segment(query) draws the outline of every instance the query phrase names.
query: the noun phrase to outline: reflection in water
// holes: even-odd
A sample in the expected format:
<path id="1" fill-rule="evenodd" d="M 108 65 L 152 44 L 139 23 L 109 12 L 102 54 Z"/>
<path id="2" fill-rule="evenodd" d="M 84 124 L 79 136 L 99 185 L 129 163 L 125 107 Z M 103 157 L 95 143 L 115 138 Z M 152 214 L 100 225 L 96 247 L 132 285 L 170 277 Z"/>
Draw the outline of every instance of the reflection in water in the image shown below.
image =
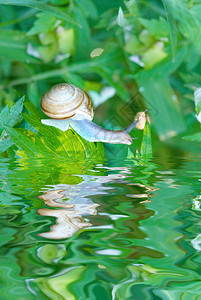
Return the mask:
<path id="1" fill-rule="evenodd" d="M 37 211 L 38 215 L 55 217 L 56 221 L 55 225 L 51 226 L 50 231 L 38 234 L 40 236 L 45 238 L 54 239 L 63 239 L 68 238 L 72 236 L 78 231 L 84 228 L 92 226 L 92 224 L 86 221 L 84 217 L 88 215 L 96 215 L 97 211 L 96 209 L 99 205 L 93 203 L 92 199 L 87 197 L 99 194 L 107 194 L 106 190 L 111 189 L 108 187 L 103 187 L 102 183 L 107 183 L 115 179 L 121 179 L 126 177 L 120 174 L 114 174 L 116 175 L 102 176 L 93 176 L 83 175 L 81 183 L 75 185 L 63 184 L 52 186 L 52 188 L 44 192 L 39 198 L 44 201 L 46 205 L 51 207 L 60 208 L 55 210 L 51 209 L 38 209 Z"/>
<path id="2" fill-rule="evenodd" d="M 64 208 L 62 209 L 53 210 L 51 209 L 37 209 L 38 215 L 56 217 L 56 224 L 52 226 L 49 232 L 40 233 L 39 236 L 46 238 L 53 239 L 62 239 L 70 237 L 75 233 L 81 229 L 87 227 L 91 226 L 91 223 L 85 221 L 83 216 L 90 215 L 97 215 L 96 207 L 99 205 L 93 203 L 91 199 L 81 199 L 83 201 L 79 201 L 80 199 L 80 195 L 76 197 L 76 185 L 74 189 L 69 185 L 63 185 L 63 189 L 54 190 L 50 190 L 46 192 L 42 195 L 38 197 L 44 201 L 47 206 L 53 207 Z M 66 197 L 67 193 L 69 200 L 64 200 Z M 72 191 L 72 199 L 71 195 L 70 191 Z M 57 186 L 54 187 L 57 188 Z"/>
<path id="3" fill-rule="evenodd" d="M 94 167 L 87 170 L 80 165 L 74 173 L 75 167 L 63 166 L 43 166 L 28 165 L 24 168 L 9 164 L 2 166 L 0 177 L 0 185 L 1 189 L 0 198 L 0 226 L 1 234 L 0 245 L 1 299 L 10 300 L 60 299 L 64 300 L 91 299 L 123 300 L 144 299 L 201 300 L 200 259 L 201 248 L 200 213 L 201 161 L 184 162 L 182 166 L 178 160 L 170 159 L 175 165 L 143 166 L 134 166 L 132 160 L 124 162 L 109 161 L 106 166 Z M 62 234 L 69 235 L 81 229 L 83 231 L 72 239 L 52 240 Z M 37 234 L 55 222 L 49 232 L 40 235 L 56 235 L 49 239 L 39 238 Z M 55 218 L 43 217 L 35 213 L 38 208 L 38 213 L 42 212 Z M 82 228 L 90 223 L 94 226 L 83 230 Z M 90 221 L 84 218 L 89 215 Z M 43 202 L 47 206 L 44 210 Z M 35 197 L 40 195 L 40 199 Z"/>
<path id="4" fill-rule="evenodd" d="M 45 209 L 40 209 L 37 211 L 39 215 L 55 217 L 56 219 L 56 224 L 52 226 L 50 232 L 41 233 L 38 235 L 45 238 L 54 239 L 62 239 L 70 237 L 79 230 L 83 228 L 91 226 L 91 223 L 85 221 L 82 216 L 86 214 L 87 215 L 93 214 L 93 215 L 97 214 L 97 212 L 95 208 L 99 205 L 93 204 L 95 205 L 89 205 L 86 204 L 82 205 L 74 205 L 73 209 L 72 210 L 72 205 L 69 205 L 71 209 L 61 209 L 57 210 Z"/>
<path id="5" fill-rule="evenodd" d="M 193 202 L 192 209 L 197 211 L 201 211 L 201 195 L 197 196 L 193 199 Z"/>

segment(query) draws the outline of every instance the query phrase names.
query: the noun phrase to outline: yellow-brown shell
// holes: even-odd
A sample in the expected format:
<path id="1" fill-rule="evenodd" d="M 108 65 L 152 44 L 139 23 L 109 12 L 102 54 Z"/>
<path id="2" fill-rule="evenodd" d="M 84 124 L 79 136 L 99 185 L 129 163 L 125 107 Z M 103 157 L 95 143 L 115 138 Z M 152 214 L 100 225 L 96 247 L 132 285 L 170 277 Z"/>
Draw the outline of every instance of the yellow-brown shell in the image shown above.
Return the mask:
<path id="1" fill-rule="evenodd" d="M 65 83 L 61 83 L 54 86 L 44 94 L 41 100 L 41 108 L 44 114 L 53 119 L 64 119 L 69 118 L 77 114 L 82 116 L 87 119 L 92 120 L 94 115 L 93 108 L 93 104 L 91 99 L 88 94 L 79 88 L 71 84 Z"/>

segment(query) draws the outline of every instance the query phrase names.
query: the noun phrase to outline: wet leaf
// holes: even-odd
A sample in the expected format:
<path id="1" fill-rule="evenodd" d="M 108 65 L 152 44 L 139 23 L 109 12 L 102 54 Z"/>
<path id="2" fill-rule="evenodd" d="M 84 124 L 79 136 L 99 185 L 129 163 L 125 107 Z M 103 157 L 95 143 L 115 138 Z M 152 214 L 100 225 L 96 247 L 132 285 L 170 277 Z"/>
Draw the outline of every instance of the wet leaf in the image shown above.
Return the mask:
<path id="1" fill-rule="evenodd" d="M 7 133 L 10 137 L 14 144 L 22 150 L 29 156 L 34 157 L 40 157 L 40 156 L 37 152 L 37 148 L 34 142 L 34 139 L 30 138 L 34 136 L 34 135 L 35 134 L 30 131 L 23 129 L 12 128 L 6 125 L 4 125 L 5 129 Z"/>
<path id="2" fill-rule="evenodd" d="M 0 153 L 1 153 L 7 150 L 13 145 L 13 141 L 5 134 L 4 125 L 8 125 L 12 127 L 16 125 L 18 123 L 22 121 L 22 117 L 21 114 L 23 107 L 23 105 L 24 97 L 23 97 L 17 101 L 11 108 L 10 111 L 7 105 L 1 112 L 0 115 L 0 129 L 1 133 L 0 142 Z"/>
<path id="3" fill-rule="evenodd" d="M 13 141 L 10 139 L 4 139 L 0 138 L 0 153 L 4 152 L 10 148 L 13 144 Z"/>

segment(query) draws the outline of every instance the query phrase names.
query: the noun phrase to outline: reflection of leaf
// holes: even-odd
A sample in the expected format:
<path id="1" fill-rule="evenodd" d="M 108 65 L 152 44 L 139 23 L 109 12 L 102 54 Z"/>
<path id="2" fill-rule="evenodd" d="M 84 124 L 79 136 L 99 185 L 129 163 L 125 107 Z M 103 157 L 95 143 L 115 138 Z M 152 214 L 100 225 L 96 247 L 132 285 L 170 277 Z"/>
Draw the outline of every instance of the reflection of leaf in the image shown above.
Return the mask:
<path id="1" fill-rule="evenodd" d="M 73 266 L 65 273 L 55 277 L 49 278 L 39 277 L 36 279 L 34 279 L 34 283 L 38 285 L 43 293 L 44 296 L 45 294 L 48 298 L 53 299 L 77 299 L 74 297 L 75 293 L 71 288 L 70 288 L 72 284 L 82 277 L 82 278 L 85 277 L 84 273 L 87 268 L 86 266 Z"/>
<path id="2" fill-rule="evenodd" d="M 61 247 L 61 245 L 47 244 L 45 244 L 45 245 L 41 247 L 40 254 L 40 259 L 44 262 L 48 264 L 51 264 L 56 258 L 57 260 L 63 257 L 65 253 L 65 247 Z"/>

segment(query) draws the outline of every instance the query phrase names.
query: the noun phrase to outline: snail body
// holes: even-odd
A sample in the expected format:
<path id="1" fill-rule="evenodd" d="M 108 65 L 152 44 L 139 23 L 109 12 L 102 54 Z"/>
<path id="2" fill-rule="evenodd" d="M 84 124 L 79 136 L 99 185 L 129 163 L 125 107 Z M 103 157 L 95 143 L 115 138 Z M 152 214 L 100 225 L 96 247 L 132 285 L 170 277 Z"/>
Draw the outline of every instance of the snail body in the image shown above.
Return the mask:
<path id="1" fill-rule="evenodd" d="M 100 142 L 118 144 L 125 144 L 129 145 L 132 144 L 132 139 L 129 134 L 129 133 L 136 125 L 139 122 L 140 118 L 134 122 L 133 122 L 124 130 L 120 131 L 116 131 L 105 129 L 99 126 L 92 121 L 94 115 L 93 108 L 93 104 L 91 99 L 88 94 L 79 88 L 71 84 L 63 83 L 54 86 L 43 95 L 41 102 L 41 108 L 44 114 L 52 119 L 42 119 L 41 122 L 46 125 L 53 126 L 63 131 L 68 130 L 70 126 L 82 137 L 90 142 Z"/>

